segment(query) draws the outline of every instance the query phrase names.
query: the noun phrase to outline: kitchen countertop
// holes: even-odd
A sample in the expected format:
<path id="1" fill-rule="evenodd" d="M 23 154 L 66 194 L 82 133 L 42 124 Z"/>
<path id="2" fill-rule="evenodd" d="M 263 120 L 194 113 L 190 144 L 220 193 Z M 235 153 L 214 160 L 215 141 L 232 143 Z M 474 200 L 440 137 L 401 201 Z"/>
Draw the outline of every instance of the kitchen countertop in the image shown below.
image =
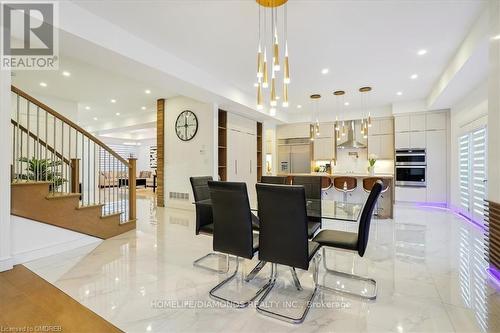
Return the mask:
<path id="1" fill-rule="evenodd" d="M 327 173 L 323 173 L 317 172 L 319 173 L 304 173 L 282 174 L 278 174 L 278 176 L 312 176 L 333 177 L 342 177 L 346 176 L 351 177 L 362 178 L 371 177 L 371 175 L 367 173 L 335 173 L 335 172 L 331 174 Z M 395 176 L 392 174 L 376 174 L 372 177 L 391 178 L 391 179 Z"/>

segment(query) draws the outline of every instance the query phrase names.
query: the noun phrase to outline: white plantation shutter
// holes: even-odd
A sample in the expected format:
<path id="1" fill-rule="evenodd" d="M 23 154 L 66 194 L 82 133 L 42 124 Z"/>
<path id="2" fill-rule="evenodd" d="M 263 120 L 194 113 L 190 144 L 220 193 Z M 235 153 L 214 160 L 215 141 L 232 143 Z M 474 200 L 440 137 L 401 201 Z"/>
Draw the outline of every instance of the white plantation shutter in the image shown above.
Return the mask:
<path id="1" fill-rule="evenodd" d="M 469 180 L 470 176 L 469 149 L 469 133 L 459 137 L 459 186 L 460 208 L 461 212 L 467 215 L 470 211 L 470 202 L 469 200 L 470 184 Z"/>
<path id="2" fill-rule="evenodd" d="M 482 128 L 466 134 L 459 137 L 458 141 L 459 145 L 459 185 L 460 209 L 461 213 L 479 223 L 483 223 L 484 219 L 484 201 L 487 195 L 487 128 Z"/>
<path id="3" fill-rule="evenodd" d="M 136 146 L 126 145 L 109 144 L 108 146 L 119 155 L 123 158 L 127 160 L 131 157 L 136 157 L 137 153 L 137 149 Z M 100 166 L 100 171 L 110 171 L 113 169 L 113 165 L 110 162 L 110 155 L 103 149 L 101 149 L 99 158 Z"/>
<path id="4" fill-rule="evenodd" d="M 471 193 L 472 217 L 477 221 L 483 221 L 484 215 L 484 200 L 487 194 L 486 180 L 487 178 L 487 135 L 486 128 L 474 131 L 471 135 Z"/>

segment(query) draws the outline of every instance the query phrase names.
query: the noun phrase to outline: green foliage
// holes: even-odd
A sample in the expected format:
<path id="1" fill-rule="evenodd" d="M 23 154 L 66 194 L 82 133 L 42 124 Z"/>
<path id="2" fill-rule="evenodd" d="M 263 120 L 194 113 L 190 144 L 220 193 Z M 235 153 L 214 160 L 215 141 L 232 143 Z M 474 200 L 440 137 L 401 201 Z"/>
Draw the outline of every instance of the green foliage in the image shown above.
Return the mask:
<path id="1" fill-rule="evenodd" d="M 62 178 L 62 173 L 58 171 L 58 167 L 62 165 L 62 161 L 53 161 L 49 159 L 38 159 L 34 158 L 30 159 L 23 157 L 18 160 L 22 163 L 27 163 L 27 174 L 20 175 L 21 179 L 28 180 L 34 180 L 47 181 L 51 182 L 50 189 L 56 189 L 68 180 Z"/>

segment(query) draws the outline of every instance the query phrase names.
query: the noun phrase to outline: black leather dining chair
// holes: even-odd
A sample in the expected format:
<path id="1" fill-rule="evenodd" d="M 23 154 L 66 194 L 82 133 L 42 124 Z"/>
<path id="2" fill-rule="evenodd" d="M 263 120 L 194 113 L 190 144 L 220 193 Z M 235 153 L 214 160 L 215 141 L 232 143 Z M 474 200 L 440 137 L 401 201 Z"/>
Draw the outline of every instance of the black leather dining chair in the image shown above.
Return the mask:
<path id="1" fill-rule="evenodd" d="M 190 182 L 191 184 L 195 202 L 196 217 L 195 232 L 196 235 L 202 234 L 212 236 L 214 227 L 213 221 L 212 208 L 210 204 L 196 204 L 196 202 L 201 202 L 204 200 L 210 200 L 210 195 L 208 186 L 208 182 L 214 179 L 210 176 L 202 176 L 198 177 L 190 177 Z M 206 259 L 215 257 L 219 260 L 221 255 L 214 252 L 211 252 L 193 262 L 193 266 L 221 273 L 227 273 L 228 266 L 224 269 L 216 269 L 202 264 Z"/>
<path id="2" fill-rule="evenodd" d="M 260 182 L 262 183 L 273 184 L 277 184 L 286 185 L 288 181 L 288 177 L 286 176 L 262 176 Z"/>
<path id="3" fill-rule="evenodd" d="M 259 239 L 257 233 L 253 233 L 252 222 L 252 215 L 249 202 L 246 183 L 229 182 L 209 181 L 208 186 L 212 203 L 212 208 L 214 224 L 213 235 L 213 250 L 217 252 L 227 254 L 227 263 L 229 266 L 229 255 L 235 256 L 235 268 L 233 273 L 212 289 L 209 293 L 211 297 L 219 301 L 227 302 L 237 307 L 246 307 L 249 303 L 255 299 L 268 287 L 269 283 L 264 284 L 253 296 L 248 299 L 242 300 L 236 300 L 223 297 L 216 292 L 237 276 L 239 265 L 239 258 L 252 259 L 255 253 L 259 248 Z"/>
<path id="4" fill-rule="evenodd" d="M 312 238 L 316 232 L 322 227 L 321 208 L 322 180 L 320 176 L 294 176 L 292 182 L 293 185 L 302 185 L 305 190 L 305 195 L 308 205 L 314 205 L 313 209 L 310 209 L 310 212 L 314 210 L 314 215 L 309 213 L 308 220 L 308 234 L 309 238 Z"/>
<path id="5" fill-rule="evenodd" d="M 360 257 L 364 256 L 368 243 L 370 226 L 373 212 L 383 187 L 382 181 L 377 180 L 374 184 L 366 202 L 360 215 L 358 233 L 347 232 L 336 230 L 322 230 L 314 237 L 313 241 L 318 243 L 323 248 L 323 264 L 327 272 L 340 276 L 367 282 L 373 286 L 373 293 L 368 295 L 365 291 L 358 293 L 334 286 L 332 287 L 324 285 L 320 285 L 320 287 L 361 297 L 371 299 L 375 299 L 377 294 L 377 285 L 374 279 L 338 271 L 328 268 L 325 250 L 326 247 L 340 249 L 357 252 Z"/>
<path id="6" fill-rule="evenodd" d="M 319 248 L 319 244 L 308 240 L 308 220 L 306 206 L 305 190 L 303 186 L 256 184 L 260 223 L 259 240 L 259 260 L 272 263 L 271 274 L 269 281 L 270 285 L 257 304 L 257 312 L 292 323 L 299 323 L 303 322 L 309 310 L 317 290 L 317 276 L 319 259 L 316 255 Z M 313 271 L 314 289 L 301 316 L 297 318 L 274 312 L 264 306 L 266 298 L 274 287 L 276 281 L 278 264 L 300 269 L 308 270 L 311 259 L 313 262 Z"/>

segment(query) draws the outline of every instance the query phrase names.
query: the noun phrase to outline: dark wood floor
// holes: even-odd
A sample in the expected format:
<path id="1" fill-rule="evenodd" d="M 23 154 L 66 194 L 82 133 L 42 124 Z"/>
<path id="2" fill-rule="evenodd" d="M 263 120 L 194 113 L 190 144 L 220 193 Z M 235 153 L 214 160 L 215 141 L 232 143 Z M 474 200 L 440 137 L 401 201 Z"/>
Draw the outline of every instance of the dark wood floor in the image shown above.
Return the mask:
<path id="1" fill-rule="evenodd" d="M 111 324 L 35 274 L 22 265 L 18 265 L 12 270 L 0 273 L 0 328 L 2 332 L 9 328 L 13 329 L 26 327 L 26 331 L 69 332 L 122 332 Z M 40 329 L 40 326 L 48 326 L 56 326 L 52 330 Z"/>

